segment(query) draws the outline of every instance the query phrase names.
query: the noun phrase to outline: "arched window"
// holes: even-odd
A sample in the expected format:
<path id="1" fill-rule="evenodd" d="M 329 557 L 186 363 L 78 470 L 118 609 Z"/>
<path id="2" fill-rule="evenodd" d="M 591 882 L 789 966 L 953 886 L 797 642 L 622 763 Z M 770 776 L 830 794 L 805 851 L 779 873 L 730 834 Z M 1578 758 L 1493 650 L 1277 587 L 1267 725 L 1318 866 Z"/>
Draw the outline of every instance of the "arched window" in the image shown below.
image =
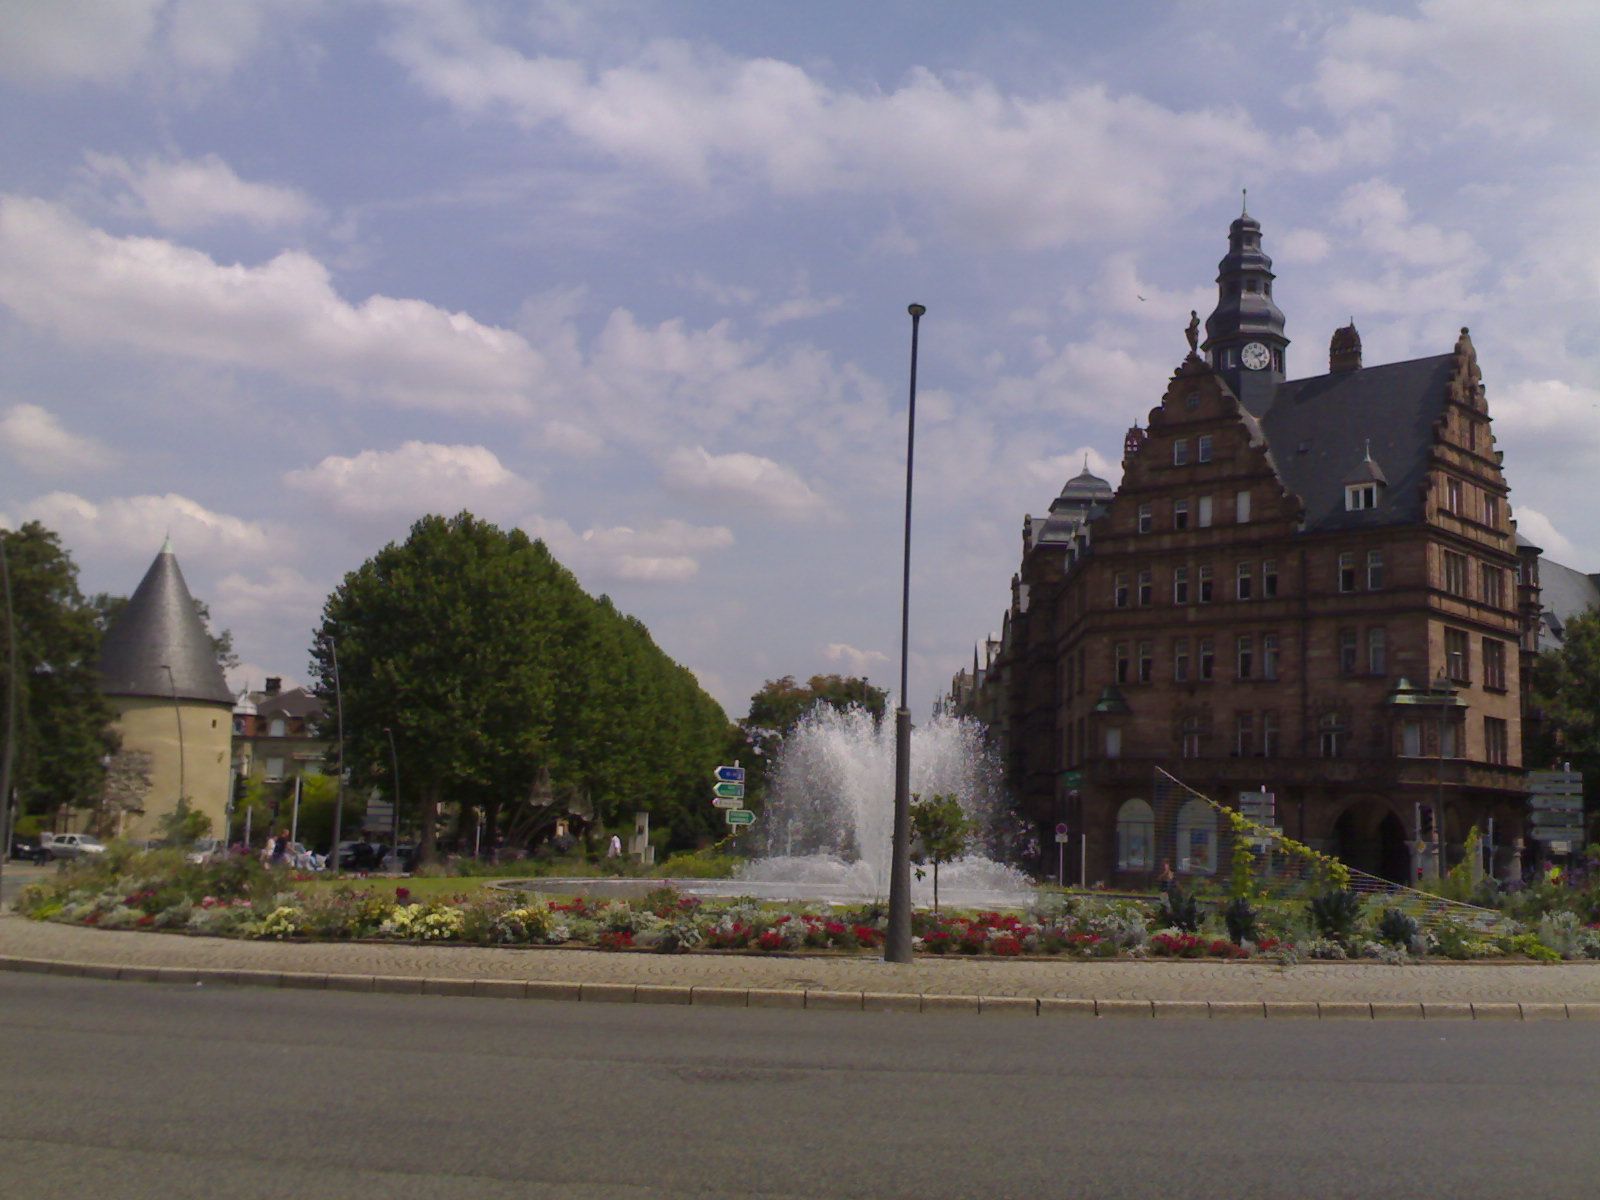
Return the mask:
<path id="1" fill-rule="evenodd" d="M 1217 852 L 1217 816 L 1203 800 L 1191 799 L 1180 809 L 1177 822 L 1177 838 L 1178 870 L 1185 873 L 1210 874 L 1215 873 Z"/>
<path id="2" fill-rule="evenodd" d="M 1118 811 L 1116 829 L 1117 867 L 1118 871 L 1149 871 L 1153 866 L 1154 815 L 1150 804 L 1136 797 L 1125 802 Z"/>
<path id="3" fill-rule="evenodd" d="M 270 723 L 270 731 L 269 735 L 273 737 L 283 737 L 286 733 L 286 724 L 283 718 L 273 718 Z"/>

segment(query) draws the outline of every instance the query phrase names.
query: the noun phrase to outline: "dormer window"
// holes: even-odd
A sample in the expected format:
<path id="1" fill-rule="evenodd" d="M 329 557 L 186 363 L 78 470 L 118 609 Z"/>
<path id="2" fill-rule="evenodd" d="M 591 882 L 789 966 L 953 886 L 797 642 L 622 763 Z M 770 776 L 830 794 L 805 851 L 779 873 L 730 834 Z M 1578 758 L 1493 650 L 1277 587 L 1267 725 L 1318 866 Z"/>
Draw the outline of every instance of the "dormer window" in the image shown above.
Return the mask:
<path id="1" fill-rule="evenodd" d="M 1379 486 L 1375 481 L 1365 483 L 1348 485 L 1346 489 L 1345 504 L 1347 511 L 1360 511 L 1374 509 L 1378 504 Z"/>

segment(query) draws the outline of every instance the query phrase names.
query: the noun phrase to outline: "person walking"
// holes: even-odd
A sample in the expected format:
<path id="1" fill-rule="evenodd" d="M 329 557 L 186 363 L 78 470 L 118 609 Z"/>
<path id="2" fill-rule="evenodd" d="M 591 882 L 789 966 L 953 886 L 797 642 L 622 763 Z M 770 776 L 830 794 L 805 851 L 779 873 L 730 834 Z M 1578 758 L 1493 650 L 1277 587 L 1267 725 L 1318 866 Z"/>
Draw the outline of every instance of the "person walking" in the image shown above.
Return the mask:
<path id="1" fill-rule="evenodd" d="M 622 843 L 619 835 L 613 834 L 609 841 L 607 853 L 608 859 L 613 859 L 620 858 L 622 853 Z"/>
<path id="2" fill-rule="evenodd" d="M 290 835 L 288 829 L 283 829 L 273 841 L 269 861 L 269 866 L 278 867 L 288 864 L 288 849 L 290 842 Z"/>

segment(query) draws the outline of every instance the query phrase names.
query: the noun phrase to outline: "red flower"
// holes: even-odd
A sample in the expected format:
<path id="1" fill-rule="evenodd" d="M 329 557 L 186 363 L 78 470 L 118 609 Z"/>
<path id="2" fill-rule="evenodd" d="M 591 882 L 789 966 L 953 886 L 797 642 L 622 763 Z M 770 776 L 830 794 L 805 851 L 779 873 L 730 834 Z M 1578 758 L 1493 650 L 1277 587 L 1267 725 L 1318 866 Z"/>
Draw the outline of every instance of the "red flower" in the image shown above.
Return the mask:
<path id="1" fill-rule="evenodd" d="M 762 932 L 758 939 L 759 946 L 762 950 L 775 951 L 783 947 L 784 941 L 782 933 L 775 929 L 770 929 Z"/>
<path id="2" fill-rule="evenodd" d="M 1019 939 L 1009 934 L 1005 934 L 991 939 L 988 945 L 991 953 L 1000 956 L 1016 956 L 1022 953 L 1022 944 Z"/>

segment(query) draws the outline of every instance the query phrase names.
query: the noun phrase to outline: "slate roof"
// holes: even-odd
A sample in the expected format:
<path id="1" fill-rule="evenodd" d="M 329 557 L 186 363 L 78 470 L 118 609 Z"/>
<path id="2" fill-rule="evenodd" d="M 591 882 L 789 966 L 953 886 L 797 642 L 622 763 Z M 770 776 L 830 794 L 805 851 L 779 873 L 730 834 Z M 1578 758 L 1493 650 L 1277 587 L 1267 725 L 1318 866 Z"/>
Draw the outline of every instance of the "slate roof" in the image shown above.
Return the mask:
<path id="1" fill-rule="evenodd" d="M 279 716 L 315 720 L 324 714 L 324 706 L 317 696 L 303 688 L 294 688 L 273 694 L 251 693 L 255 701 L 257 714 L 262 717 Z"/>
<path id="2" fill-rule="evenodd" d="M 1600 605 L 1600 574 L 1587 574 L 1542 557 L 1539 564 L 1541 614 L 1540 649 L 1553 649 L 1561 644 L 1565 636 L 1565 625 L 1574 618 Z"/>
<path id="3" fill-rule="evenodd" d="M 1457 360 L 1454 353 L 1280 383 L 1266 412 L 1258 415 L 1281 479 L 1305 503 L 1305 526 L 1313 532 L 1419 522 L 1424 515 L 1424 489 L 1434 437 L 1433 427 L 1444 410 Z M 1364 458 L 1369 439 L 1372 459 L 1387 480 L 1376 509 L 1345 512 L 1344 482 Z"/>
<path id="4" fill-rule="evenodd" d="M 104 635 L 99 665 L 102 691 L 107 695 L 170 698 L 217 703 L 232 707 L 235 699 L 227 685 L 212 644 L 198 615 L 170 544 L 163 547 L 119 617 Z"/>

